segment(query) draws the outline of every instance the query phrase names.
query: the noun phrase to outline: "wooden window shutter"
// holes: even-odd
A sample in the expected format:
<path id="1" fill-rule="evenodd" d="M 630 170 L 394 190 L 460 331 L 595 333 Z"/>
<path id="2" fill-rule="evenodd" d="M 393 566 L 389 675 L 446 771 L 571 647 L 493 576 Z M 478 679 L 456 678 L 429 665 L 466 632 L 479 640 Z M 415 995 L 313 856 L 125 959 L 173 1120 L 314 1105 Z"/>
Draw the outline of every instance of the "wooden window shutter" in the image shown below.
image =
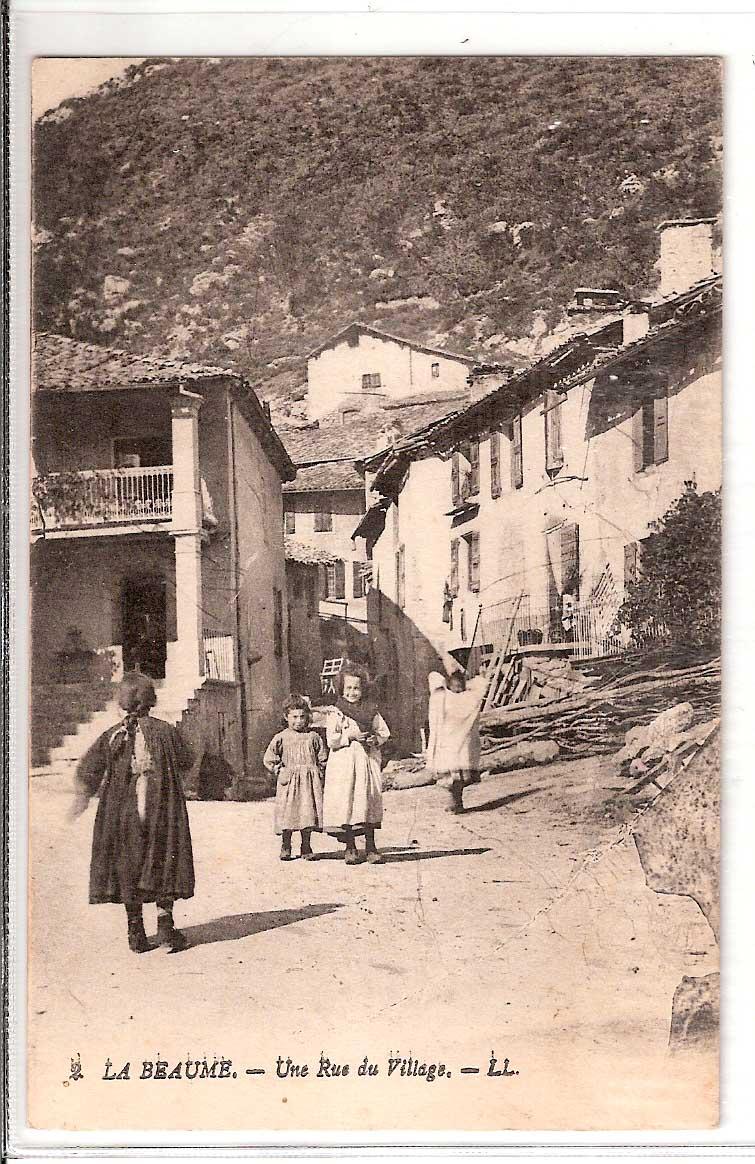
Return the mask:
<path id="1" fill-rule="evenodd" d="M 644 450 L 644 409 L 641 405 L 633 415 L 632 420 L 632 431 L 633 461 L 634 471 L 639 472 L 645 467 Z"/>
<path id="2" fill-rule="evenodd" d="M 501 496 L 500 453 L 500 434 L 496 431 L 490 432 L 490 465 L 491 487 L 491 498 L 497 498 Z"/>
<path id="3" fill-rule="evenodd" d="M 452 506 L 457 506 L 460 502 L 461 498 L 460 483 L 460 464 L 458 452 L 453 452 L 451 460 L 451 480 Z"/>
<path id="4" fill-rule="evenodd" d="M 523 454 L 522 431 L 522 417 L 519 413 L 514 419 L 512 423 L 512 458 L 511 462 L 512 486 L 515 489 L 521 488 L 523 484 Z"/>
<path id="5" fill-rule="evenodd" d="M 291 534 L 295 533 L 295 511 L 286 511 L 284 515 L 284 529 L 286 534 Z"/>
<path id="6" fill-rule="evenodd" d="M 478 532 L 474 532 L 468 536 L 468 586 L 470 591 L 475 592 L 479 592 L 480 586 L 480 537 Z"/>
<path id="7" fill-rule="evenodd" d="M 364 582 L 362 572 L 362 564 L 358 562 L 352 562 L 353 572 L 353 596 L 355 599 L 364 597 Z"/>
<path id="8" fill-rule="evenodd" d="M 328 591 L 328 584 L 327 567 L 323 564 L 318 564 L 317 568 L 319 591 L 320 598 L 324 598 L 327 597 Z"/>
<path id="9" fill-rule="evenodd" d="M 345 599 L 345 564 L 343 560 L 337 560 L 335 564 L 335 599 Z"/>
<path id="10" fill-rule="evenodd" d="M 668 460 L 668 398 L 665 394 L 653 400 L 653 441 L 654 463 L 658 464 Z"/>
<path id="11" fill-rule="evenodd" d="M 579 549 L 579 527 L 576 523 L 561 527 L 561 573 L 562 593 L 567 593 L 579 598 L 579 580 L 580 572 Z"/>
<path id="12" fill-rule="evenodd" d="M 450 590 L 453 597 L 458 596 L 459 590 L 459 539 L 455 538 L 451 542 L 450 548 L 451 552 L 451 563 L 449 583 Z"/>
<path id="13" fill-rule="evenodd" d="M 468 491 L 469 495 L 476 495 L 479 491 L 479 443 L 477 440 L 469 441 L 467 448 L 467 454 L 470 466 L 468 481 Z"/>
<path id="14" fill-rule="evenodd" d="M 548 389 L 544 394 L 545 422 L 545 467 L 547 472 L 553 472 L 563 467 L 564 461 L 562 442 L 561 410 L 562 394 Z"/>

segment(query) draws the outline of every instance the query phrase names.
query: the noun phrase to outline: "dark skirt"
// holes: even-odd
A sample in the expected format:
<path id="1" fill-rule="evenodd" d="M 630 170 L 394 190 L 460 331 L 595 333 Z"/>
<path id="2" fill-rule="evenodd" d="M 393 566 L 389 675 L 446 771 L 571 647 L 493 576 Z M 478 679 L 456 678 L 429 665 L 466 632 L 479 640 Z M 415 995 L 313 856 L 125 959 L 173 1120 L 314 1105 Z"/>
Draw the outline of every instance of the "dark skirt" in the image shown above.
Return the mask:
<path id="1" fill-rule="evenodd" d="M 138 814 L 135 779 L 125 756 L 115 760 L 101 787 L 93 834 L 89 894 L 90 903 L 116 902 L 125 904 L 190 898 L 194 892 L 194 865 L 188 817 L 184 795 L 176 775 L 150 775 L 143 821 Z"/>

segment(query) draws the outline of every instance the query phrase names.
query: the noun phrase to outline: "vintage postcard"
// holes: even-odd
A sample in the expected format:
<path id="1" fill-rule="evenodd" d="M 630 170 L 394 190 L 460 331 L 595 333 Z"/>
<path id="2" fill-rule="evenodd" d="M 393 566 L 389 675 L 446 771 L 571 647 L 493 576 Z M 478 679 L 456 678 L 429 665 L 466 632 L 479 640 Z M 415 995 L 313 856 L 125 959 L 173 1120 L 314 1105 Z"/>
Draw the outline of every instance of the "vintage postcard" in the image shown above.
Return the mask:
<path id="1" fill-rule="evenodd" d="M 30 489 L 31 703 L 29 758 L 28 1123 L 38 1131 L 329 1134 L 713 1129 L 718 1121 L 722 391 L 722 63 L 716 56 L 196 57 L 39 57 L 33 64 L 32 468 Z"/>

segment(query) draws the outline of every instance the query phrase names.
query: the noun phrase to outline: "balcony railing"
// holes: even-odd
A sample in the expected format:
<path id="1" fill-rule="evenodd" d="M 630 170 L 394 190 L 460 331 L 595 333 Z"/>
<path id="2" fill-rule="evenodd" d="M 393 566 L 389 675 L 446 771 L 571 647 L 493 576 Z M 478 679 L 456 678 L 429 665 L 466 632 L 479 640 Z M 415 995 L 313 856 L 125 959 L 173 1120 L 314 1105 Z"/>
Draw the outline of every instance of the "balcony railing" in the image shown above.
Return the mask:
<path id="1" fill-rule="evenodd" d="M 92 470 L 49 474 L 33 480 L 31 524 L 33 531 L 39 533 L 64 529 L 79 529 L 109 525 L 169 522 L 172 514 L 173 466 Z"/>

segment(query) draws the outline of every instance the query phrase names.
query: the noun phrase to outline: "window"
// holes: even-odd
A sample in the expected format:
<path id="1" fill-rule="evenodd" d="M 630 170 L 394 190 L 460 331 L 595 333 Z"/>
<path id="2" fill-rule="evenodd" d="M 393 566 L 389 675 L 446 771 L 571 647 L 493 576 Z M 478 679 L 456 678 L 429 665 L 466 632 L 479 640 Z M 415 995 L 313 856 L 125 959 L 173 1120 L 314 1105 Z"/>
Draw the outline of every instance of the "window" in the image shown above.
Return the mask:
<path id="1" fill-rule="evenodd" d="M 134 468 L 169 465 L 172 463 L 172 446 L 170 434 L 163 437 L 117 437 L 113 439 L 112 447 L 113 468 Z"/>
<path id="2" fill-rule="evenodd" d="M 283 595 L 280 589 L 274 588 L 273 592 L 274 602 L 274 623 L 273 627 L 274 647 L 274 653 L 276 658 L 282 658 L 283 652 Z"/>
<path id="3" fill-rule="evenodd" d="M 316 511 L 314 515 L 314 532 L 331 532 L 333 528 L 332 513 L 328 512 Z"/>
<path id="4" fill-rule="evenodd" d="M 362 391 L 374 391 L 381 388 L 381 373 L 368 373 L 362 375 Z"/>
<path id="5" fill-rule="evenodd" d="M 466 609 L 462 608 L 460 614 L 460 637 L 462 641 L 466 639 L 466 619 L 465 610 Z"/>
<path id="6" fill-rule="evenodd" d="M 470 466 L 467 478 L 467 496 L 475 496 L 479 491 L 479 441 L 471 441 L 465 447 L 464 451 Z"/>
<path id="7" fill-rule="evenodd" d="M 440 374 L 440 366 L 438 362 L 433 362 L 431 365 L 431 378 L 439 378 Z"/>
<path id="8" fill-rule="evenodd" d="M 478 532 L 473 532 L 465 536 L 467 544 L 467 552 L 468 556 L 467 563 L 468 588 L 471 592 L 478 593 L 480 589 L 480 541 Z"/>
<path id="9" fill-rule="evenodd" d="M 328 600 L 345 600 L 345 563 L 341 560 L 337 560 L 323 567 L 321 578 L 322 597 Z"/>
<path id="10" fill-rule="evenodd" d="M 395 555 L 396 585 L 396 601 L 399 609 L 404 609 L 405 605 L 405 547 L 401 545 Z"/>
<path id="11" fill-rule="evenodd" d="M 452 506 L 457 507 L 463 501 L 479 492 L 479 441 L 465 442 L 459 449 L 452 454 L 451 465 L 451 480 Z M 462 468 L 462 458 L 464 463 L 468 468 Z"/>
<path id="12" fill-rule="evenodd" d="M 564 464 L 564 458 L 562 444 L 562 403 L 564 398 L 563 394 L 552 390 L 547 390 L 544 395 L 545 449 L 545 470 L 550 475 L 555 476 Z"/>
<path id="13" fill-rule="evenodd" d="M 561 527 L 560 536 L 561 570 L 562 594 L 570 594 L 577 600 L 579 596 L 580 572 L 579 533 L 579 525 L 572 523 Z"/>
<path id="14" fill-rule="evenodd" d="M 459 590 L 459 538 L 451 540 L 450 551 L 451 549 L 451 562 L 449 578 L 449 587 L 452 597 L 458 596 Z"/>
<path id="15" fill-rule="evenodd" d="M 668 460 L 668 398 L 665 390 L 662 395 L 656 395 L 643 400 L 641 407 L 634 413 L 633 422 L 634 469 L 638 472 L 654 464 L 658 464 Z"/>
<path id="16" fill-rule="evenodd" d="M 284 511 L 284 534 L 294 534 L 296 525 L 295 516 L 295 511 Z"/>
<path id="17" fill-rule="evenodd" d="M 354 599 L 362 599 L 365 595 L 365 590 L 363 570 L 363 563 L 359 562 L 352 562 L 353 572 L 352 587 Z"/>
<path id="18" fill-rule="evenodd" d="M 511 468 L 512 488 L 517 489 L 521 488 L 523 484 L 523 455 L 522 432 L 522 416 L 520 412 L 513 420 L 511 427 Z"/>
<path id="19" fill-rule="evenodd" d="M 500 462 L 500 433 L 493 430 L 490 434 L 490 464 L 491 498 L 500 498 L 502 490 L 501 485 Z"/>

